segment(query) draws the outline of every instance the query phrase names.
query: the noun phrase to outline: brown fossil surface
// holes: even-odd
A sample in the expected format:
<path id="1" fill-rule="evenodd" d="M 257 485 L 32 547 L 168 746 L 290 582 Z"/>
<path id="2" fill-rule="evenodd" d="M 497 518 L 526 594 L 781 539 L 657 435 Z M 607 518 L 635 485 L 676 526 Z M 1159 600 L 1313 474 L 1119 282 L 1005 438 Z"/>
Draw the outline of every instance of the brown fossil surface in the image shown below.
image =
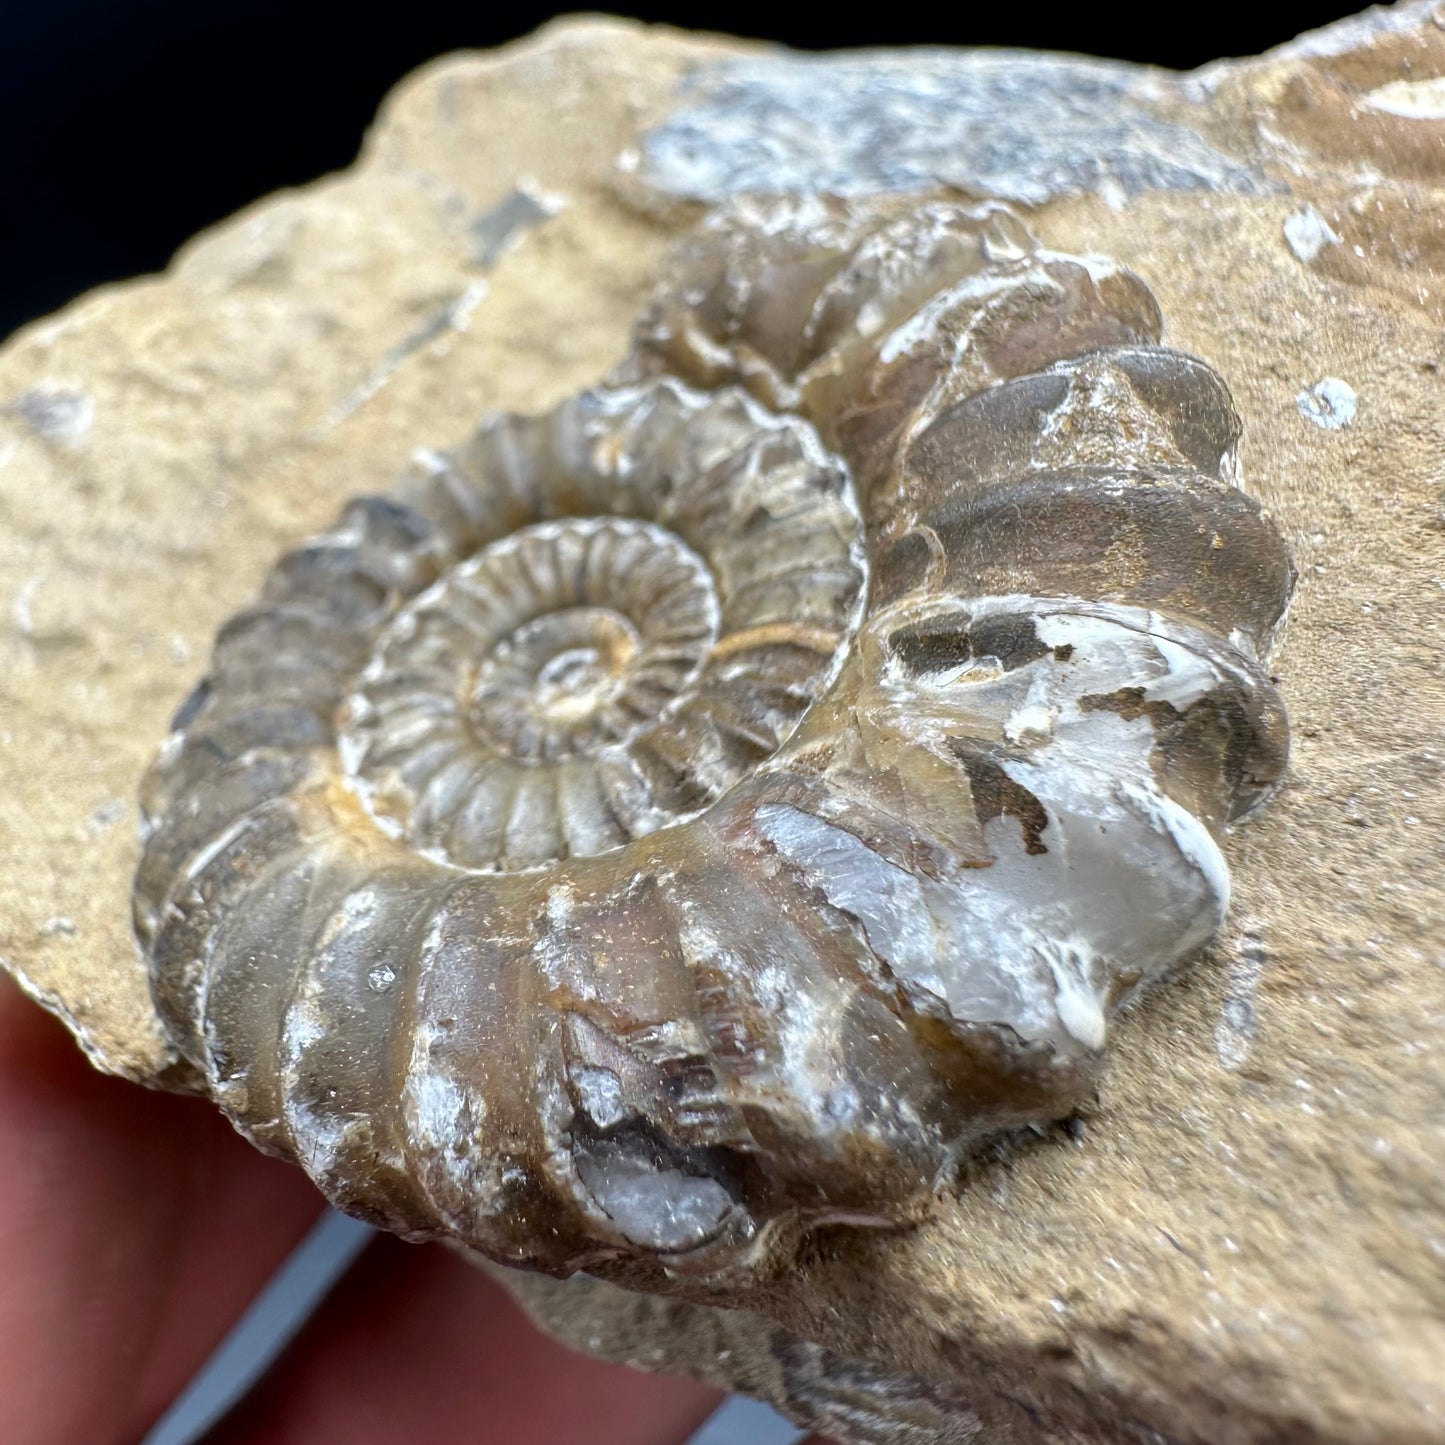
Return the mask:
<path id="1" fill-rule="evenodd" d="M 1158 346 L 1159 308 L 1142 280 L 1106 259 L 1048 252 L 1005 207 L 803 195 L 720 206 L 668 262 L 630 353 L 611 379 L 536 417 L 494 413 L 461 446 L 426 453 L 392 494 L 350 500 L 336 523 L 281 557 L 251 604 L 227 621 L 144 781 L 134 921 L 173 1058 L 162 1082 L 208 1095 L 255 1145 L 301 1165 L 336 1205 L 406 1236 L 456 1242 L 504 1264 L 659 1289 L 684 1272 L 721 1297 L 786 1272 L 810 1225 L 896 1227 L 920 1220 L 969 1154 L 1007 1129 L 1065 1119 L 1091 1096 L 1119 1009 L 1200 951 L 1227 916 L 1228 870 L 1217 841 L 1280 784 L 1288 724 L 1263 662 L 1294 582 L 1283 537 L 1238 483 L 1239 423 L 1223 380 L 1203 362 Z"/>
<path id="2" fill-rule="evenodd" d="M 387 491 L 421 448 L 466 437 L 482 412 L 545 413 L 621 363 L 665 255 L 708 208 L 760 190 L 909 215 L 998 196 L 1056 253 L 1105 253 L 1149 283 L 1165 318 L 1164 343 L 1217 364 L 1243 417 L 1242 476 L 1286 534 L 1301 575 L 1275 665 L 1296 736 L 1290 774 L 1268 811 L 1223 841 L 1234 884 L 1231 924 L 1188 976 L 1118 1023 L 1115 1060 L 1072 1127 L 1003 1143 L 970 1164 L 917 1227 L 891 1233 L 825 1226 L 782 1268 L 719 1285 L 682 1279 L 666 1301 L 581 1278 L 520 1284 L 531 1308 L 576 1343 L 759 1392 L 841 1439 L 870 1440 L 1426 1441 L 1445 1432 L 1445 1207 L 1442 1203 L 1441 687 L 1439 626 L 1445 594 L 1440 367 L 1445 32 L 1428 6 L 1367 14 L 1272 55 L 1183 77 L 1045 56 L 923 52 L 812 60 L 607 22 L 566 22 L 507 52 L 442 61 L 401 86 L 348 174 L 260 205 L 188 246 L 165 277 L 101 291 L 16 337 L 0 357 L 0 494 L 5 510 L 0 955 L 31 993 L 67 1020 L 97 1064 L 134 1078 L 188 1079 L 157 1023 L 129 923 L 141 773 L 220 625 L 256 597 L 276 557 L 331 523 L 348 495 Z M 1125 347 L 1106 366 L 1024 326 L 999 330 L 991 374 L 929 398 L 931 423 L 896 446 L 898 419 L 938 373 L 901 354 L 859 393 L 839 314 L 800 349 L 786 314 L 728 377 L 707 294 L 686 294 L 695 329 L 650 311 L 634 388 L 652 371 L 741 383 L 764 408 L 806 411 L 854 466 L 871 548 L 902 599 L 929 565 L 985 578 L 994 594 L 1057 593 L 1039 577 L 1071 575 L 1068 591 L 1209 616 L 1221 634 L 1266 637 L 1273 619 L 1258 567 L 1232 578 L 1251 521 L 1242 511 L 1178 578 L 1138 538 L 1111 555 L 1099 506 L 1117 459 L 1068 396 L 1136 396 L 1137 445 L 1163 458 L 1146 515 L 1188 517 L 1199 496 L 1178 472 L 1202 467 L 1225 426 L 1207 375 L 1151 361 L 1152 309 L 1102 281 L 1126 327 L 1088 340 Z M 484 866 L 498 847 L 438 809 L 415 825 Z M 540 641 L 528 633 L 477 697 L 509 729 L 508 690 Z M 1027 801 L 974 772 L 972 798 L 1028 835 Z M 566 716 L 507 736 L 523 751 L 566 750 Z M 918 616 L 900 654 L 928 660 L 949 630 Z M 1150 700 L 1111 696 L 1104 724 L 1145 723 Z M 1005 480 L 1023 467 L 1046 470 L 1051 487 L 1010 496 Z M 942 562 L 914 555 L 917 515 L 942 539 Z M 629 1187 L 604 1148 L 590 1166 L 600 1189 Z M 342 520 L 355 534 L 395 522 L 374 512 Z M 990 507 L 954 495 L 960 464 Z M 377 775 L 369 806 L 385 815 L 393 779 Z M 236 665 L 246 666 L 243 629 L 228 633 Z"/>

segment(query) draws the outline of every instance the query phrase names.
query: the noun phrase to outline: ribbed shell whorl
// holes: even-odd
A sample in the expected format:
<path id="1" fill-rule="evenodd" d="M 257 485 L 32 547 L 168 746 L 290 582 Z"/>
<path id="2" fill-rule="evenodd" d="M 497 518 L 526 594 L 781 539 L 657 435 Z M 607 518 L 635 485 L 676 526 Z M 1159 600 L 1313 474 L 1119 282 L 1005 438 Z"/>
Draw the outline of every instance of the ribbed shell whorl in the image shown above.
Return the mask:
<path id="1" fill-rule="evenodd" d="M 1159 309 L 1143 281 L 1108 261 L 1049 253 L 1002 207 L 810 198 L 748 199 L 715 213 L 682 248 L 613 380 L 539 417 L 492 417 L 456 451 L 424 454 L 392 498 L 352 501 L 335 527 L 280 560 L 255 605 L 229 622 L 145 785 L 146 840 L 134 901 L 157 1008 L 187 1074 L 258 1146 L 299 1161 L 338 1206 L 408 1235 L 450 1237 L 505 1262 L 661 1286 L 666 1271 L 727 1272 L 769 1260 L 811 1222 L 913 1219 L 962 1153 L 1001 1127 L 1066 1115 L 1094 1083 L 1114 1010 L 1210 939 L 1228 902 L 1218 835 L 1266 796 L 1283 771 L 1287 728 L 1261 664 L 1293 579 L 1280 537 L 1238 485 L 1238 421 L 1223 381 L 1203 362 L 1159 347 Z"/>
<path id="2" fill-rule="evenodd" d="M 639 388 L 587 393 L 540 422 L 513 420 L 480 433 L 461 466 L 447 461 L 415 503 L 436 522 L 427 533 L 459 561 L 385 623 L 342 719 L 340 742 L 347 769 L 372 815 L 427 854 L 469 869 L 523 868 L 607 850 L 700 810 L 772 753 L 831 679 L 861 610 L 865 571 L 860 524 L 848 477 L 798 421 L 770 416 L 736 392 L 703 396 L 666 379 Z"/>

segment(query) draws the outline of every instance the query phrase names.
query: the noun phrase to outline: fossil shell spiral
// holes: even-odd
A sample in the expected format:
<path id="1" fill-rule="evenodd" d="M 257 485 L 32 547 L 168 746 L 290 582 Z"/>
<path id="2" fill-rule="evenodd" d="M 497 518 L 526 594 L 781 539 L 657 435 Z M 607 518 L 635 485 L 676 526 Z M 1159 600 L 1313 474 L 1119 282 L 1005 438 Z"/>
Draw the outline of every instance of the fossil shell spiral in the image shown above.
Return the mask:
<path id="1" fill-rule="evenodd" d="M 705 220 L 639 324 L 633 352 L 610 381 L 540 417 L 492 417 L 458 450 L 426 456 L 393 497 L 354 500 L 334 527 L 279 562 L 254 606 L 231 620 L 144 785 L 145 848 L 135 887 L 136 927 L 185 1086 L 209 1094 L 257 1146 L 299 1162 L 338 1206 L 408 1236 L 452 1238 L 503 1263 L 656 1283 L 664 1271 L 745 1269 L 818 1220 L 883 1223 L 915 1217 L 960 1155 L 1000 1128 L 1067 1114 L 1091 1088 L 1119 1005 L 1207 942 L 1225 913 L 1229 880 L 1216 838 L 1269 793 L 1283 770 L 1288 729 L 1261 663 L 1293 580 L 1284 544 L 1237 482 L 1238 420 L 1223 382 L 1205 363 L 1159 346 L 1160 312 L 1144 282 L 1107 260 L 1049 253 L 1002 207 L 811 198 L 742 200 Z"/>

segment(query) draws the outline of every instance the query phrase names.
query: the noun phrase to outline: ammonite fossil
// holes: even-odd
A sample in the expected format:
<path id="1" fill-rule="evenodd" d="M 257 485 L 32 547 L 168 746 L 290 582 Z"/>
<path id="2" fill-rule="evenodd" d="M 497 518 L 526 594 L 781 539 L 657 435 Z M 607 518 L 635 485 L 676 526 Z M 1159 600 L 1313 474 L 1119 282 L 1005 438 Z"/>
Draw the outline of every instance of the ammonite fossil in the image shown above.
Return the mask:
<path id="1" fill-rule="evenodd" d="M 1225 914 L 1229 879 L 1216 839 L 1272 789 L 1285 765 L 1286 723 L 1261 663 L 1291 588 L 1282 540 L 1237 482 L 1238 423 L 1225 386 L 1207 364 L 1159 346 L 1160 312 L 1143 281 L 1106 260 L 1049 253 L 1001 208 L 806 199 L 745 200 L 713 215 L 684 249 L 611 382 L 538 417 L 502 416 L 279 562 L 255 606 L 230 621 L 145 786 L 146 846 L 135 889 L 137 927 L 184 1086 L 208 1093 L 258 1147 L 297 1160 L 339 1207 L 412 1237 L 447 1237 L 505 1263 L 647 1281 L 745 1268 L 817 1221 L 894 1222 L 915 1218 L 961 1156 L 1001 1128 L 1067 1115 L 1093 1086 L 1115 1010 L 1207 942 Z"/>

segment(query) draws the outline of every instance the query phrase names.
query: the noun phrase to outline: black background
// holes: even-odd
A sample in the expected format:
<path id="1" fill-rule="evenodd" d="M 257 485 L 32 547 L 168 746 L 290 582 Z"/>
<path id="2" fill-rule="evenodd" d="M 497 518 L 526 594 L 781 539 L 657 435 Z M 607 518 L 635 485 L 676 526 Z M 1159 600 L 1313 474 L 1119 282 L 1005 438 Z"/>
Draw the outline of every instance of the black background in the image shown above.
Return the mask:
<path id="1" fill-rule="evenodd" d="M 160 268 L 188 236 L 267 192 L 346 166 L 385 92 L 417 63 L 452 49 L 491 46 L 526 33 L 559 11 L 545 8 L 410 0 L 366 7 L 333 0 L 255 0 L 241 7 L 214 0 L 0 0 L 0 336 L 99 282 Z M 837 5 L 827 14 L 736 3 L 629 7 L 638 18 L 770 39 L 805 48 L 928 43 L 1014 45 L 1077 51 L 1187 68 L 1221 56 L 1253 53 L 1357 9 L 1349 0 L 1243 6 L 1079 3 L 1066 8 L 994 1 L 987 5 Z"/>

